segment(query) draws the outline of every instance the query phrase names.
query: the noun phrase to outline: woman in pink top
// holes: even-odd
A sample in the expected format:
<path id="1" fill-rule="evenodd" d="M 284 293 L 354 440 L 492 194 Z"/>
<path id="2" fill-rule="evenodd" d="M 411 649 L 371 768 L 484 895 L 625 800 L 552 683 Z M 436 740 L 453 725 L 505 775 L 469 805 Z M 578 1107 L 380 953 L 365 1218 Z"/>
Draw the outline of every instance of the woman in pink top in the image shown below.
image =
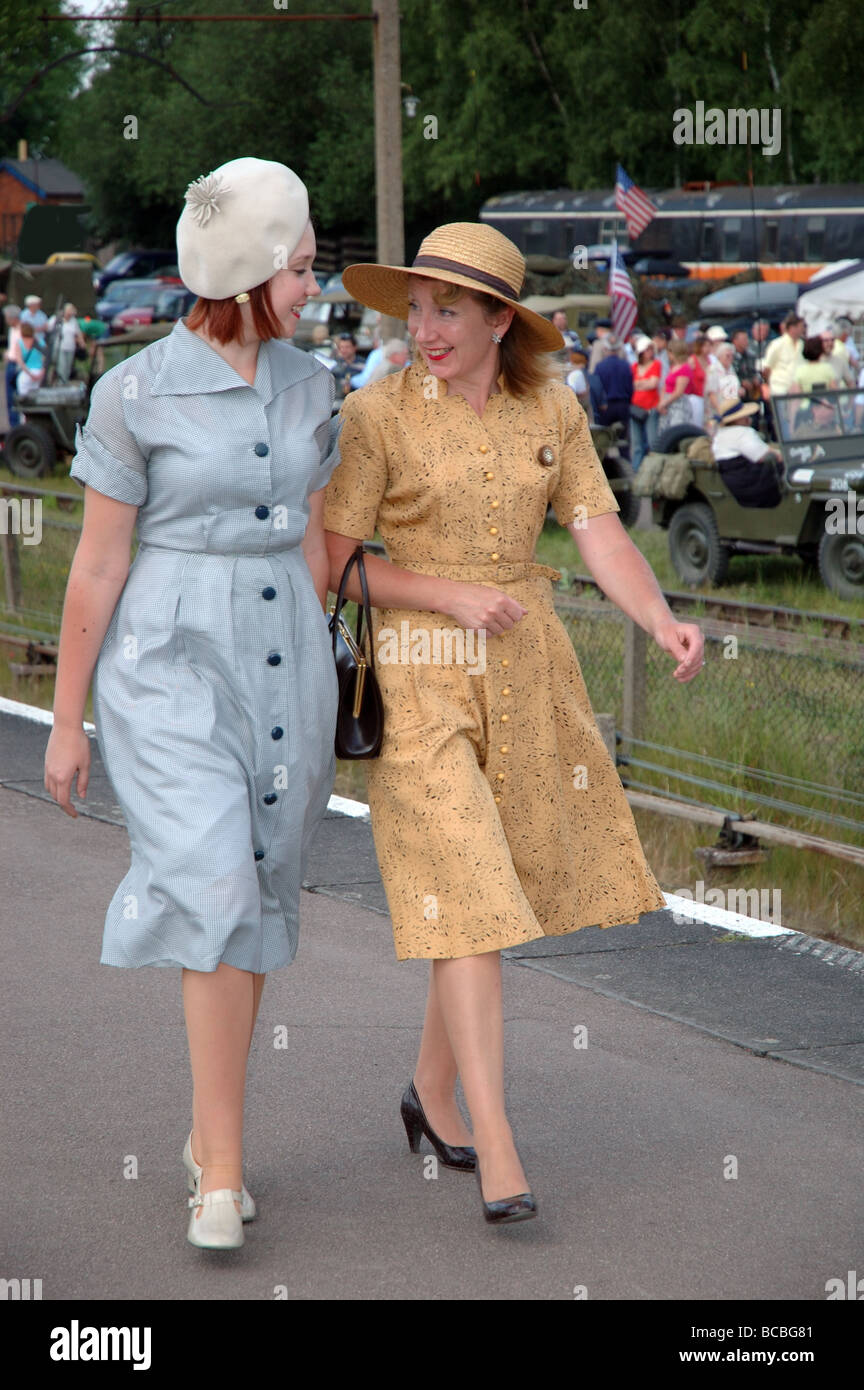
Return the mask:
<path id="1" fill-rule="evenodd" d="M 694 402 L 702 399 L 695 394 L 692 370 L 688 360 L 691 355 L 691 345 L 682 339 L 672 339 L 668 346 L 669 355 L 672 366 L 664 384 L 665 389 L 657 405 L 658 416 L 662 418 L 666 428 L 682 424 L 697 423 Z"/>

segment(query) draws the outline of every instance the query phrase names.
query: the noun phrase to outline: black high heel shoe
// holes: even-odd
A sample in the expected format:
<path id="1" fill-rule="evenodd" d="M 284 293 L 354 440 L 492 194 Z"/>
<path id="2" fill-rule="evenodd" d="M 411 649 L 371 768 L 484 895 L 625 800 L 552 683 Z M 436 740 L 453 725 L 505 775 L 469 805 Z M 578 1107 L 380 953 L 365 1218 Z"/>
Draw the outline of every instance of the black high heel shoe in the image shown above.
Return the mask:
<path id="1" fill-rule="evenodd" d="M 479 1164 L 475 1169 L 486 1221 L 490 1223 L 503 1224 L 534 1218 L 537 1213 L 537 1206 L 533 1195 L 530 1191 L 511 1197 L 487 1203 L 483 1195 Z"/>
<path id="2" fill-rule="evenodd" d="M 469 1146 L 452 1146 L 442 1141 L 432 1129 L 427 1120 L 412 1079 L 402 1098 L 400 1110 L 412 1154 L 419 1152 L 421 1136 L 425 1136 L 435 1151 L 441 1163 L 446 1167 L 464 1171 L 476 1171 L 476 1150 Z"/>

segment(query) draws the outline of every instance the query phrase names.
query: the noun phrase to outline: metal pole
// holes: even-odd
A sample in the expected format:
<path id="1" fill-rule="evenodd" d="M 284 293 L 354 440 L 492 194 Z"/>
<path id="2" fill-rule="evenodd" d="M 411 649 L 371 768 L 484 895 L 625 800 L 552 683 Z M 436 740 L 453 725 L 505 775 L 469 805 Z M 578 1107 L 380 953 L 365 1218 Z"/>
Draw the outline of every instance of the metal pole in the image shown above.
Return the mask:
<path id="1" fill-rule="evenodd" d="M 385 264 L 403 265 L 405 252 L 403 207 L 401 71 L 398 0 L 375 0 L 373 11 L 375 18 L 373 47 L 376 184 L 377 261 Z M 406 330 L 404 321 L 382 315 L 380 330 L 382 343 L 393 337 L 404 337 Z"/>

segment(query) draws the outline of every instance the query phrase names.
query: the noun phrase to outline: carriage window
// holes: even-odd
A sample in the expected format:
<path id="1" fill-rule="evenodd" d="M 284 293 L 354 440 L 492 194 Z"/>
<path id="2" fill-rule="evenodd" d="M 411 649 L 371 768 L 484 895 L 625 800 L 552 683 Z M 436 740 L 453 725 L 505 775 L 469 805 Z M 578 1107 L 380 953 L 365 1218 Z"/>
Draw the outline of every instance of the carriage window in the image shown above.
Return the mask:
<path id="1" fill-rule="evenodd" d="M 545 254 L 548 250 L 548 230 L 547 223 L 542 219 L 532 219 L 525 224 L 525 254 Z"/>
<path id="2" fill-rule="evenodd" d="M 722 256 L 723 261 L 735 261 L 739 259 L 740 249 L 741 218 L 728 218 L 723 221 L 722 232 L 723 243 Z"/>
<path id="3" fill-rule="evenodd" d="M 762 232 L 762 258 L 766 260 L 776 260 L 777 256 L 779 223 L 775 220 L 764 222 Z"/>
<path id="4" fill-rule="evenodd" d="M 808 261 L 821 259 L 823 255 L 826 220 L 824 216 L 814 216 L 807 219 L 805 248 L 804 257 Z"/>
<path id="5" fill-rule="evenodd" d="M 609 245 L 616 240 L 620 249 L 626 249 L 630 246 L 626 228 L 626 221 L 620 216 L 600 219 L 600 244 Z"/>
<path id="6" fill-rule="evenodd" d="M 715 243 L 715 225 L 713 221 L 703 221 L 701 225 L 700 250 L 699 259 L 705 261 L 713 260 Z"/>

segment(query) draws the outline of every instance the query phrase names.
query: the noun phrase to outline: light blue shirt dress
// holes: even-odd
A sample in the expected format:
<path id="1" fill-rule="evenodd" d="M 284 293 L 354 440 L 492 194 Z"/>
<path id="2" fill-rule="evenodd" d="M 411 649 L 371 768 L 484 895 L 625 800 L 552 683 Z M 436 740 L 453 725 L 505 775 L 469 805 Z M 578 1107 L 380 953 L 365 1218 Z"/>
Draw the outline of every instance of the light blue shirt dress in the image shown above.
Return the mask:
<path id="1" fill-rule="evenodd" d="M 260 974 L 291 963 L 297 948 L 300 891 L 309 843 L 326 809 L 335 771 L 334 740 L 338 688 L 327 623 L 301 548 L 309 514 L 308 495 L 324 487 L 339 461 L 340 417 L 331 417 L 334 378 L 315 358 L 281 339 L 260 343 L 253 387 L 180 319 L 169 334 L 105 373 L 93 390 L 89 417 L 77 431 L 72 476 L 100 493 L 136 506 L 139 547 L 98 655 L 93 681 L 94 718 L 100 751 L 128 830 L 132 861 L 106 912 L 101 962 L 116 966 L 173 965 L 211 972 L 221 962 Z"/>

